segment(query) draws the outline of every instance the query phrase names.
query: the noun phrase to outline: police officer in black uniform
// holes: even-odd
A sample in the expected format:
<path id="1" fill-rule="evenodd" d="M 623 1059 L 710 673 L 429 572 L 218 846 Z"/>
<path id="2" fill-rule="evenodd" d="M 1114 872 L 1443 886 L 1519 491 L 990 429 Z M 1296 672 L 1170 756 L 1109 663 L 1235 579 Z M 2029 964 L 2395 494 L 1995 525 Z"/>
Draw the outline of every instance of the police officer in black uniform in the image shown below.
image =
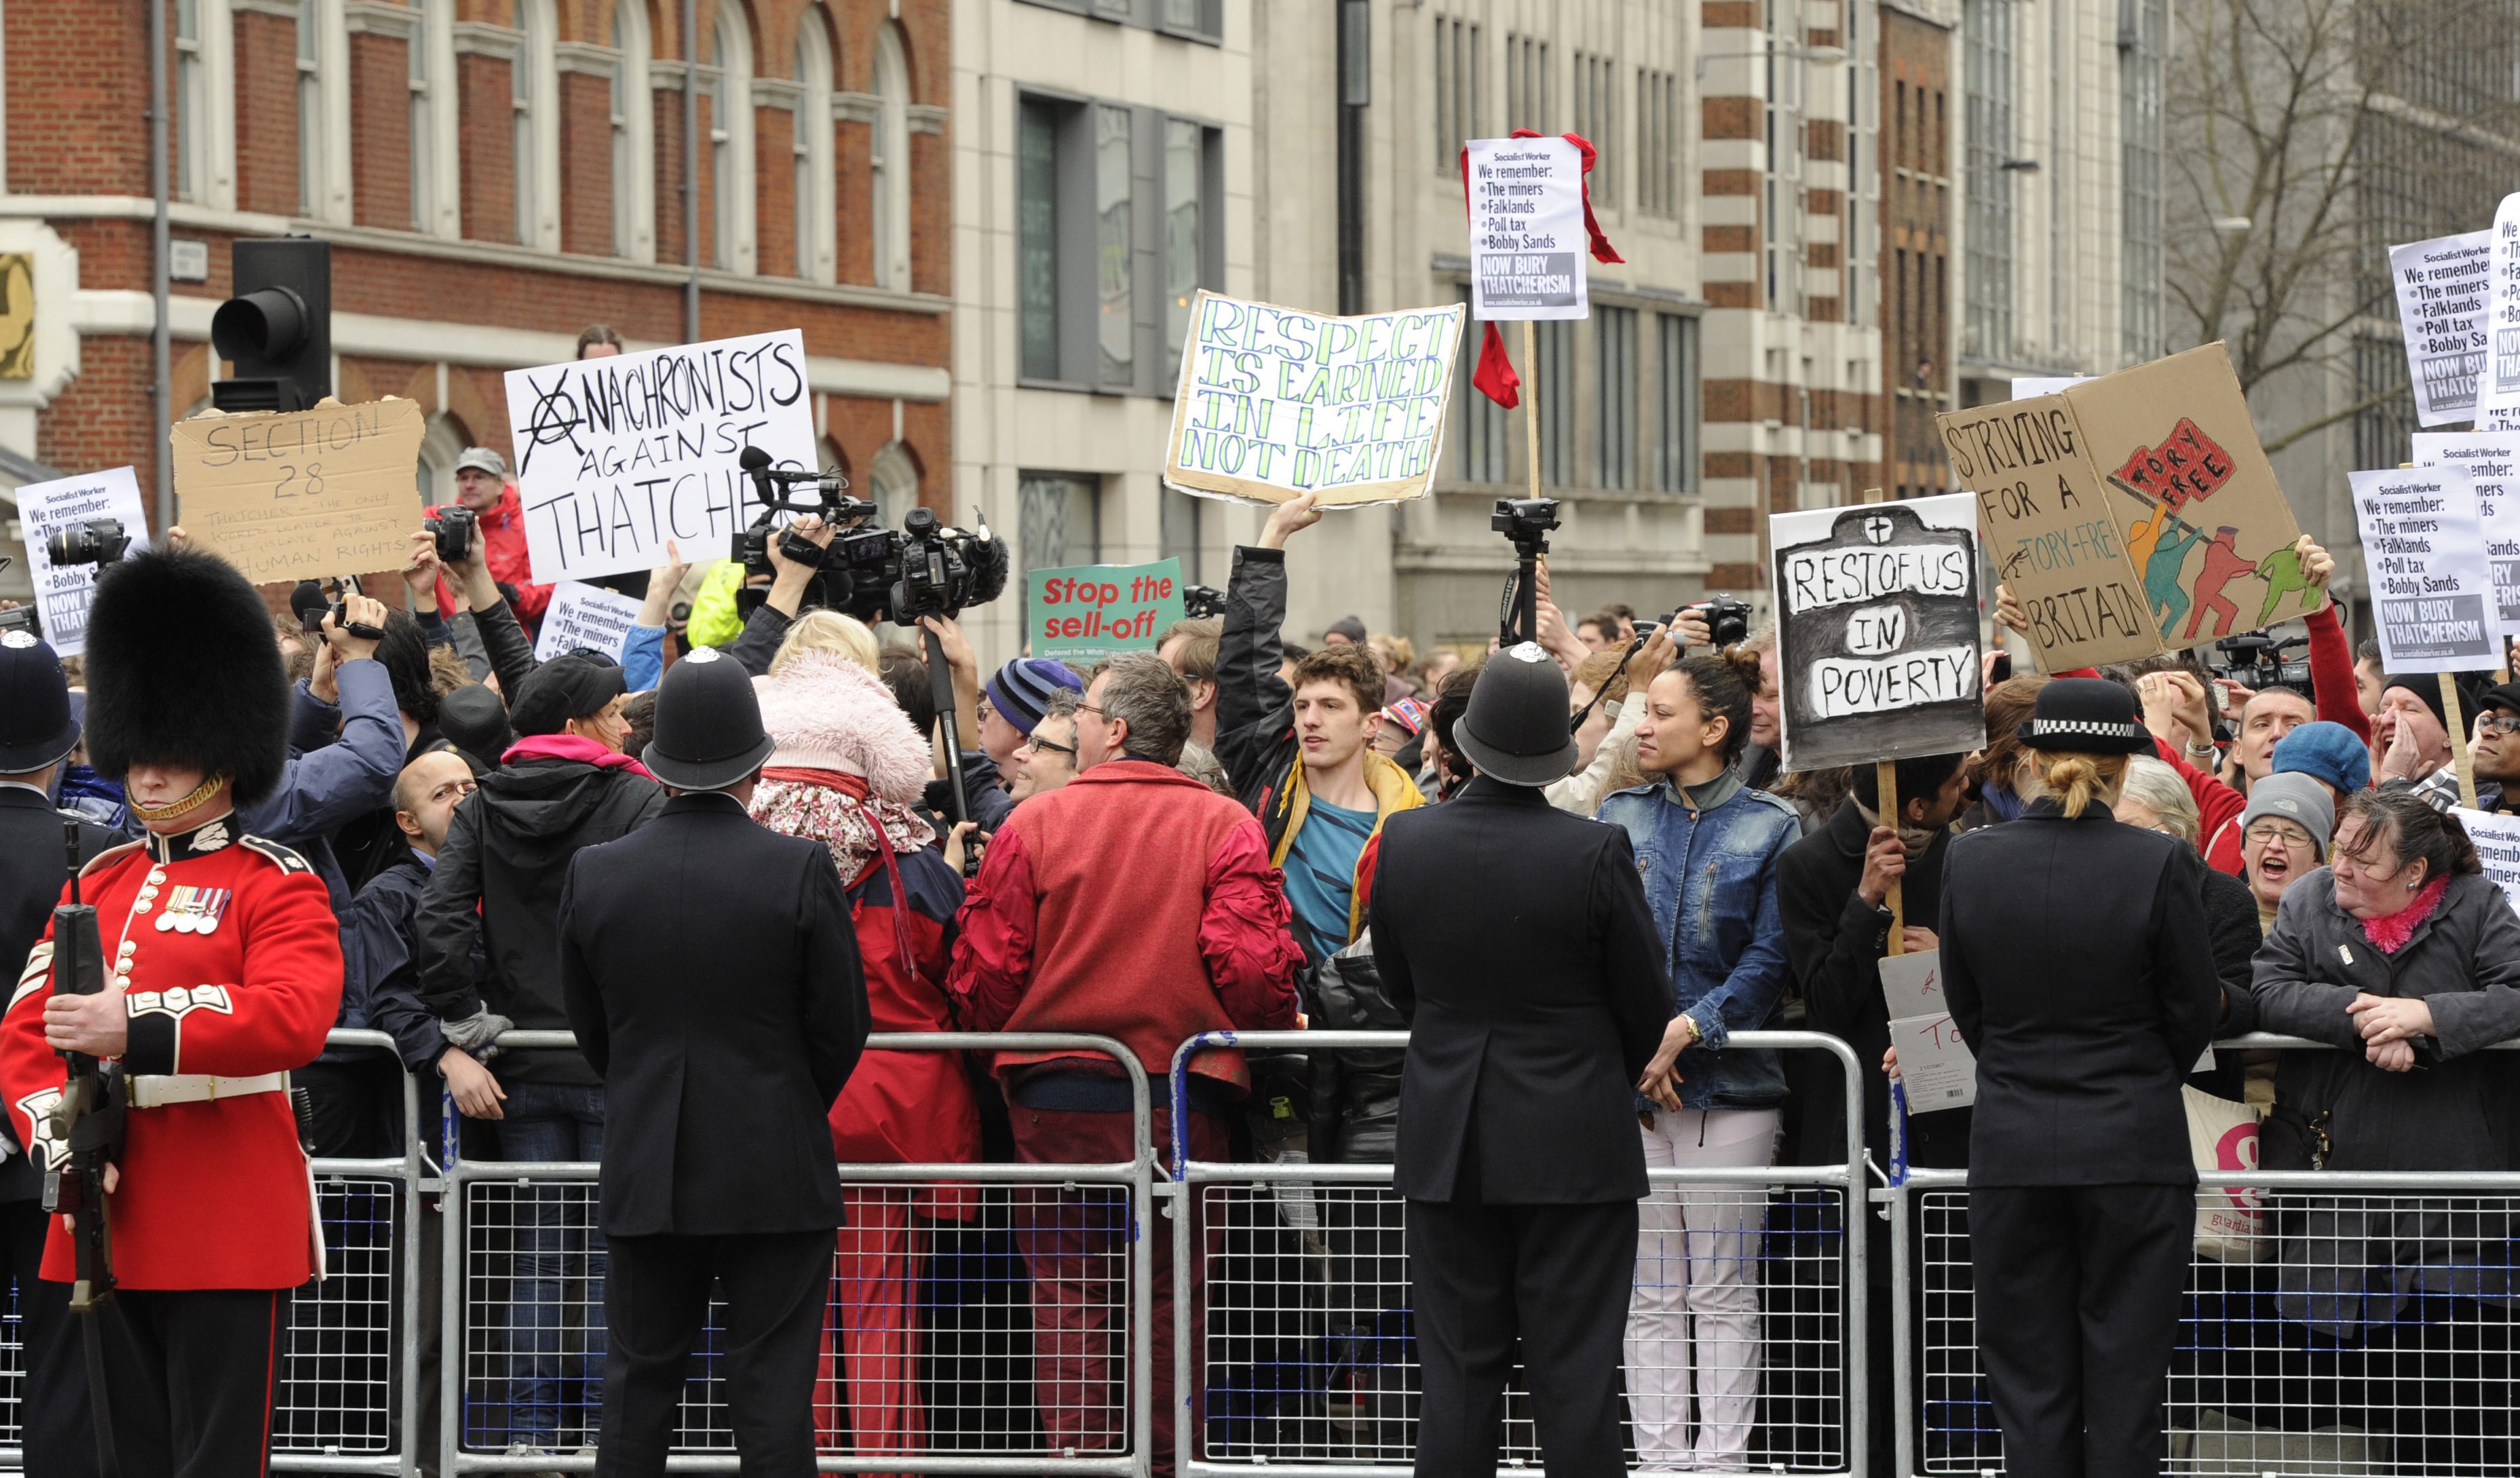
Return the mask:
<path id="1" fill-rule="evenodd" d="M 610 1254 L 606 1298 L 608 1337 L 599 1475 L 661 1475 L 687 1369 L 715 1284 L 724 1291 L 730 1417 L 746 1478 L 805 1478 L 815 1472 L 813 1395 L 842 1203 L 828 1113 L 850 1076 L 869 1031 L 869 1012 L 850 908 L 828 846 L 762 829 L 745 808 L 772 747 L 746 672 L 717 651 L 702 648 L 675 664 L 662 683 L 645 763 L 672 794 L 655 821 L 620 839 L 582 850 L 571 862 L 560 913 L 562 980 L 568 1016 L 585 1058 L 605 1079 L 608 1117 L 602 1165 L 601 1216 Z"/>
<path id="2" fill-rule="evenodd" d="M 1416 1469 L 1420 1478 L 1494 1478 L 1503 1433 L 1505 1380 L 1519 1338 L 1546 1465 L 1552 1478 L 1607 1478 L 1624 1474 L 1618 1372 L 1646 1174 L 1632 1096 L 1674 1012 L 1662 954 L 1627 832 L 1553 809 L 1542 789 L 1573 769 L 1567 680 L 1551 656 L 1525 642 L 1491 657 L 1452 737 L 1479 773 L 1453 801 L 1390 818 L 1370 907 L 1373 954 L 1389 997 L 1413 1029 L 1403 1073 L 1394 1181 L 1404 1197 L 1422 1389 Z"/>
<path id="3" fill-rule="evenodd" d="M 54 649 L 27 630 L 0 632 L 0 961 L 14 983 L 63 895 L 69 873 L 68 824 L 75 829 L 79 864 L 124 839 L 106 829 L 71 820 L 55 809 L 50 795 L 60 768 L 80 739 L 63 669 Z M 16 1285 L 23 1318 L 25 1381 L 19 1406 L 26 1471 L 80 1478 L 97 1472 L 98 1449 L 76 1336 L 69 1323 L 69 1285 L 40 1280 L 37 1275 L 50 1224 L 40 1205 L 42 1177 L 19 1144 L 0 1133 L 0 1256 Z"/>
<path id="4" fill-rule="evenodd" d="M 2212 1038 L 2223 1001 L 2201 901 L 2203 861 L 2189 844 L 2114 822 L 2110 811 L 2129 756 L 2153 748 L 2129 690 L 2104 680 L 2069 679 L 2048 683 L 2018 739 L 2039 754 L 2043 789 L 2015 822 L 1965 833 L 1950 842 L 1938 931 L 1947 1003 L 1978 1064 L 1969 1156 L 1969 1228 L 1981 1352 L 2011 1472 L 2115 1478 L 2159 1474 L 2163 1457 L 2164 1402 L 2191 1249 L 2195 1184 L 2181 1085 Z"/>

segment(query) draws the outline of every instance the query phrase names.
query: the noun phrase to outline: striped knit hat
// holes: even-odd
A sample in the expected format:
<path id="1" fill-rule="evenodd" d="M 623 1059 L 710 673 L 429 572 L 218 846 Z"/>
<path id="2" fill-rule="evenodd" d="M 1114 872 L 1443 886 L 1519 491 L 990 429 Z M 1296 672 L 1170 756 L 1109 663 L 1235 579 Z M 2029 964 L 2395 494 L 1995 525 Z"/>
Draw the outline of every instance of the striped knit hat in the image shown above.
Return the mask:
<path id="1" fill-rule="evenodd" d="M 1049 658 L 1019 658 L 1006 663 L 983 686 L 992 706 L 1012 726 L 1028 738 L 1042 717 L 1054 692 L 1063 689 L 1082 692 L 1084 684 L 1069 667 Z"/>

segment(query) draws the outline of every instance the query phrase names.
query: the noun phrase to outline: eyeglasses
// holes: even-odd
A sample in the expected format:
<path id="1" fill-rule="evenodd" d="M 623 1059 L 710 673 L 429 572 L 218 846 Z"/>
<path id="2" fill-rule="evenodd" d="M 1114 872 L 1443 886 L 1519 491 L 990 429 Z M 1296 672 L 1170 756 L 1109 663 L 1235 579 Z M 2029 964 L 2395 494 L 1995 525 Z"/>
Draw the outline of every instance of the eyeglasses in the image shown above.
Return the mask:
<path id="1" fill-rule="evenodd" d="M 1107 711 L 1090 702 L 1079 701 L 1076 705 L 1078 711 L 1092 713 L 1107 722 L 1111 721 L 1111 717 Z"/>
<path id="2" fill-rule="evenodd" d="M 975 706 L 975 721 L 983 725 L 996 714 L 996 710 L 988 700 L 983 697 Z"/>
<path id="3" fill-rule="evenodd" d="M 2292 848 L 2311 848 L 2315 842 L 2306 833 L 2288 825 L 2263 823 L 2249 828 L 2243 832 L 2244 843 L 2261 845 L 2279 843 Z"/>
<path id="4" fill-rule="evenodd" d="M 1037 736 L 1029 737 L 1018 746 L 1018 750 L 1030 750 L 1037 753 L 1045 750 L 1059 753 L 1072 758 L 1076 757 L 1078 752 L 1075 747 L 1041 739 Z"/>
<path id="5" fill-rule="evenodd" d="M 2520 733 L 2520 715 L 2505 713 L 2489 713 L 2479 716 L 2479 728 L 2498 734 Z"/>
<path id="6" fill-rule="evenodd" d="M 459 782 L 452 782 L 435 786 L 430 794 L 431 801 L 443 801 L 451 797 L 460 798 L 475 792 L 478 787 L 476 783 L 470 780 Z"/>

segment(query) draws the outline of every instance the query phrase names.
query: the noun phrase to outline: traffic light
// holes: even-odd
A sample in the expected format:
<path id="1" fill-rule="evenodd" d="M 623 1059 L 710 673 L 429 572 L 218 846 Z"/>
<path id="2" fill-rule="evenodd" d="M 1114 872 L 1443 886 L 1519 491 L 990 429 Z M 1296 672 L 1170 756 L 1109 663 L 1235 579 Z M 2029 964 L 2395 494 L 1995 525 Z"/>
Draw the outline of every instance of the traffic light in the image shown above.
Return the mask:
<path id="1" fill-rule="evenodd" d="M 235 376 L 213 383 L 212 404 L 223 412 L 307 410 L 333 391 L 330 336 L 330 245 L 310 238 L 293 236 L 278 239 L 236 240 L 232 248 L 233 296 L 218 307 L 211 322 L 211 338 L 218 356 L 234 363 Z"/>

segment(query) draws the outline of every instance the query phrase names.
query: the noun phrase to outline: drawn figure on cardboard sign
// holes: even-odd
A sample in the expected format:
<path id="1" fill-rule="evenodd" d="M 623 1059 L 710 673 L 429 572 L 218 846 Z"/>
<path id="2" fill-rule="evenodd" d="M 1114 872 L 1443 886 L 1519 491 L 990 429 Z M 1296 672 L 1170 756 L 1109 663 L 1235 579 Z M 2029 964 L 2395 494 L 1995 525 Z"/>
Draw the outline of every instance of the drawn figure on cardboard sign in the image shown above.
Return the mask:
<path id="1" fill-rule="evenodd" d="M 2125 549 L 2133 566 L 2139 571 L 2148 571 L 2149 563 L 2156 542 L 2172 519 L 2168 507 L 2157 506 L 2150 519 L 2133 525 L 2126 534 Z"/>
<path id="2" fill-rule="evenodd" d="M 2233 545 L 2237 529 L 2225 524 L 2205 547 L 2204 562 L 2193 588 L 2195 604 L 2184 637 L 2192 640 L 2209 609 L 2221 613 L 2215 637 L 2229 636 L 2239 614 L 2237 605 L 2223 593 L 2231 578 L 2256 571 L 2256 563 L 2238 554 Z"/>
<path id="3" fill-rule="evenodd" d="M 2277 606 L 2288 597 L 2298 592 L 2316 596 L 2314 585 L 2302 569 L 2300 557 L 2296 545 L 2285 545 L 2274 550 L 2258 562 L 2253 572 L 2268 582 L 2269 588 L 2265 603 L 2254 626 L 2263 627 L 2270 623 Z"/>
<path id="4" fill-rule="evenodd" d="M 2191 598 L 2180 578 L 2189 551 L 2204 536 L 2202 530 L 2176 518 L 2165 509 L 2156 515 L 2155 523 L 2168 523 L 2177 533 L 2156 534 L 2152 555 L 2144 563 L 2144 583 L 2149 606 L 2158 621 L 2160 630 L 2166 635 L 2188 610 Z"/>

